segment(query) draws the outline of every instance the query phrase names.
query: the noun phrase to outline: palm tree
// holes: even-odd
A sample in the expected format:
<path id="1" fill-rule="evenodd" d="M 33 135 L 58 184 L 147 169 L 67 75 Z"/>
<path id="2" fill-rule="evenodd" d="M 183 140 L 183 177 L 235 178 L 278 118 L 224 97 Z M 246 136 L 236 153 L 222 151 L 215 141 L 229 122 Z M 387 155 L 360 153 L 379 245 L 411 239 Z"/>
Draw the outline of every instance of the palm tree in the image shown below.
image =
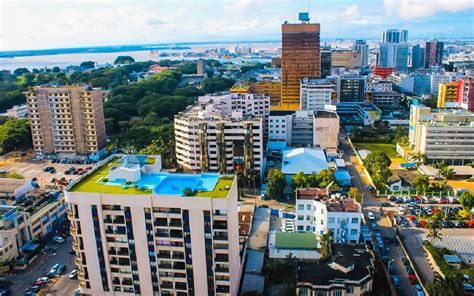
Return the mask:
<path id="1" fill-rule="evenodd" d="M 443 277 L 439 273 L 435 273 L 434 277 L 433 282 L 428 283 L 426 287 L 429 295 L 434 296 L 451 296 L 464 295 L 464 289 L 462 275 L 458 272 L 450 272 Z"/>
<path id="2" fill-rule="evenodd" d="M 418 166 L 424 163 L 426 157 L 425 156 L 422 152 L 418 152 L 410 154 L 411 158 L 416 164 Z"/>
<path id="3" fill-rule="evenodd" d="M 455 175 L 455 173 L 453 169 L 447 166 L 444 166 L 439 169 L 439 173 L 443 178 L 446 181 L 451 177 Z"/>
<path id="4" fill-rule="evenodd" d="M 428 225 L 429 231 L 427 237 L 431 238 L 431 242 L 438 239 L 438 240 L 442 240 L 442 235 L 440 232 L 440 231 L 442 228 L 441 222 L 441 218 L 438 214 L 434 219 L 433 222 Z"/>
<path id="5" fill-rule="evenodd" d="M 331 248 L 332 236 L 333 236 L 331 231 L 329 231 L 329 232 L 320 236 L 320 244 L 321 252 L 323 259 L 327 258 L 331 253 Z"/>

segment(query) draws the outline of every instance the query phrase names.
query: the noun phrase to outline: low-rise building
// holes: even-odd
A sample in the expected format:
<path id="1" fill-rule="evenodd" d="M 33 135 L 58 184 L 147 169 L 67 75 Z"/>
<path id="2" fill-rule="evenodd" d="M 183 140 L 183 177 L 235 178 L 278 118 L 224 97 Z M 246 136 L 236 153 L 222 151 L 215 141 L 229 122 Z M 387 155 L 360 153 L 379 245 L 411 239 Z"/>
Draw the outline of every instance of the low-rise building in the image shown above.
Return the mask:
<path id="1" fill-rule="evenodd" d="M 336 85 L 328 79 L 313 79 L 305 78 L 301 80 L 300 89 L 300 110 L 311 110 L 315 111 L 326 110 L 328 105 L 332 105 L 332 94 L 335 90 Z"/>
<path id="2" fill-rule="evenodd" d="M 16 259 L 19 255 L 27 256 L 31 248 L 33 238 L 40 239 L 46 237 L 54 231 L 66 217 L 66 209 L 64 197 L 60 194 L 47 193 L 49 194 L 43 194 L 37 197 L 26 198 L 21 202 L 19 202 L 14 205 L 0 205 L 0 261 Z"/>
<path id="3" fill-rule="evenodd" d="M 331 257 L 323 261 L 309 261 L 299 262 L 298 265 L 296 288 L 296 295 L 367 295 L 371 294 L 373 287 L 373 281 L 375 269 L 374 263 L 375 259 L 373 252 L 364 245 L 359 244 L 357 245 L 333 244 Z"/>
<path id="4" fill-rule="evenodd" d="M 324 149 L 318 148 L 295 148 L 295 149 L 284 150 L 282 160 L 281 171 L 285 176 L 286 183 L 291 185 L 292 181 L 292 177 L 296 174 L 300 172 L 307 174 L 315 173 L 316 174 L 325 169 L 329 169 L 329 166 Z"/>
<path id="5" fill-rule="evenodd" d="M 400 100 L 401 96 L 398 92 L 392 91 L 386 91 L 384 92 L 373 92 L 369 94 L 368 95 L 368 96 L 373 103 L 377 106 L 383 108 L 391 108 L 395 109 L 399 107 Z"/>
<path id="6" fill-rule="evenodd" d="M 440 83 L 453 82 L 457 81 L 461 79 L 465 78 L 465 74 L 460 72 L 436 72 L 438 73 L 433 73 L 430 75 L 430 79 L 431 89 L 434 94 L 437 95 L 439 90 L 439 85 Z"/>
<path id="7" fill-rule="evenodd" d="M 7 204 L 11 204 L 15 203 L 18 199 L 23 198 L 29 192 L 35 189 L 37 185 L 35 181 L 31 180 L 24 179 L 4 178 L 0 178 L 0 199 L 4 205 Z"/>
<path id="8" fill-rule="evenodd" d="M 421 104 L 412 104 L 410 108 L 410 115 L 409 138 L 410 144 L 414 153 L 420 152 L 424 154 L 428 162 L 444 161 L 450 165 L 463 165 L 474 160 L 474 113 L 461 109 L 432 109 Z"/>
<path id="9" fill-rule="evenodd" d="M 372 125 L 376 121 L 380 119 L 382 112 L 379 108 L 372 103 L 368 102 L 341 102 L 336 105 L 336 111 L 342 121 L 346 121 L 348 117 L 354 118 L 354 122 L 350 122 L 351 124 Z"/>
<path id="10" fill-rule="evenodd" d="M 217 171 L 223 173 L 232 172 L 248 174 L 260 174 L 263 161 L 263 136 L 269 111 L 269 100 L 268 96 L 248 94 L 243 95 L 232 93 L 233 94 L 211 95 L 199 97 L 197 102 L 175 116 L 174 126 L 176 146 L 175 146 L 178 165 L 185 170 L 205 172 L 210 171 Z"/>
<path id="11" fill-rule="evenodd" d="M 28 112 L 28 106 L 25 104 L 21 104 L 23 105 L 16 105 L 6 111 L 7 112 L 3 114 L 6 116 L 12 118 L 28 118 L 29 113 Z"/>
<path id="12" fill-rule="evenodd" d="M 458 95 L 461 90 L 459 89 L 462 84 L 459 84 L 457 80 L 452 82 L 440 83 L 439 86 L 438 95 L 437 108 L 459 108 L 461 105 L 461 97 Z"/>
<path id="13" fill-rule="evenodd" d="M 360 233 L 362 209 L 361 205 L 351 198 L 341 198 L 330 199 L 318 188 L 305 188 L 296 190 L 296 201 L 297 227 L 298 231 L 311 231 L 319 235 L 325 234 L 329 232 L 333 233 L 333 242 L 346 243 L 358 243 L 360 238 Z"/>

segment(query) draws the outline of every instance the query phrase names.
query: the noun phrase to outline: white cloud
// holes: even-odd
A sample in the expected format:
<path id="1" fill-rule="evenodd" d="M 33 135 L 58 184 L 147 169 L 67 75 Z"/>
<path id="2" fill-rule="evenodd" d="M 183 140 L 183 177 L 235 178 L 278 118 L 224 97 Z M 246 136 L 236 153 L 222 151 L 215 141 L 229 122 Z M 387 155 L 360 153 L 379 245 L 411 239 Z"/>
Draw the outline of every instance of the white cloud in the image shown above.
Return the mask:
<path id="1" fill-rule="evenodd" d="M 344 10 L 343 15 L 344 17 L 349 19 L 353 19 L 359 16 L 360 13 L 359 10 L 358 6 L 355 4 L 352 5 L 348 7 Z"/>
<path id="2" fill-rule="evenodd" d="M 385 13 L 389 16 L 395 15 L 405 19 L 411 19 L 436 15 L 437 13 L 444 12 L 459 12 L 474 8 L 474 0 L 384 0 Z"/>

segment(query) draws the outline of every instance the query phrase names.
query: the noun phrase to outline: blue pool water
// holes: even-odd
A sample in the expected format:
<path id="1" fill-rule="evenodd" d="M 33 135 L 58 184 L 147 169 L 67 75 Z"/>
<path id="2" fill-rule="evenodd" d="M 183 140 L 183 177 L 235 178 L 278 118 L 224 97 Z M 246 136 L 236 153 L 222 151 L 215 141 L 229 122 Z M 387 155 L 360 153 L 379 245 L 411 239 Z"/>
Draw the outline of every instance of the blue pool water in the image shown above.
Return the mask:
<path id="1" fill-rule="evenodd" d="M 218 174 L 202 174 L 198 175 L 180 174 L 158 173 L 152 174 L 143 174 L 138 182 L 132 184 L 131 186 L 136 185 L 150 189 L 156 194 L 163 194 L 182 195 L 184 188 L 188 187 L 195 191 L 201 190 L 202 191 L 212 191 L 215 187 L 219 178 Z M 123 181 L 109 181 L 106 185 L 115 186 L 123 186 L 125 182 Z"/>

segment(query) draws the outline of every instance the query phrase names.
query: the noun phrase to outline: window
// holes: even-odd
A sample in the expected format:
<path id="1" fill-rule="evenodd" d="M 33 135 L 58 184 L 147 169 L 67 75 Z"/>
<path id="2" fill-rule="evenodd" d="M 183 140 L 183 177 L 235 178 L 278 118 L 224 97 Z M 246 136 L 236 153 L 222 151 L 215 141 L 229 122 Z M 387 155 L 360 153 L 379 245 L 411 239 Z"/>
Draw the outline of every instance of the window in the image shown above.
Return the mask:
<path id="1" fill-rule="evenodd" d="M 342 290 L 334 290 L 333 295 L 334 296 L 342 296 Z"/>
<path id="2" fill-rule="evenodd" d="M 304 221 L 304 215 L 298 215 L 298 220 L 302 221 L 303 219 Z"/>
<path id="3" fill-rule="evenodd" d="M 346 293 L 349 294 L 353 294 L 354 292 L 354 288 L 352 286 L 348 286 L 346 289 Z"/>
<path id="4" fill-rule="evenodd" d="M 311 229 L 311 227 L 310 226 L 306 226 L 306 231 L 310 231 Z"/>
<path id="5" fill-rule="evenodd" d="M 320 224 L 323 225 L 324 225 L 324 220 L 321 220 Z"/>
<path id="6" fill-rule="evenodd" d="M 311 205 L 307 205 L 306 208 L 306 210 L 311 210 Z"/>
<path id="7" fill-rule="evenodd" d="M 304 205 L 298 205 L 298 210 L 300 211 L 304 210 Z"/>
<path id="8" fill-rule="evenodd" d="M 312 220 L 310 215 L 307 215 L 306 217 L 306 221 L 311 221 Z"/>
<path id="9" fill-rule="evenodd" d="M 358 218 L 352 218 L 352 223 L 355 224 L 359 223 L 359 222 Z"/>
<path id="10" fill-rule="evenodd" d="M 329 219 L 328 217 L 328 223 L 334 223 L 335 222 L 335 218 L 334 217 L 330 217 Z"/>
<path id="11" fill-rule="evenodd" d="M 358 231 L 357 229 L 351 229 L 350 232 L 351 235 L 357 235 Z"/>
<path id="12" fill-rule="evenodd" d="M 304 288 L 301 288 L 299 291 L 299 295 L 302 296 L 307 296 L 308 294 L 308 289 Z"/>

